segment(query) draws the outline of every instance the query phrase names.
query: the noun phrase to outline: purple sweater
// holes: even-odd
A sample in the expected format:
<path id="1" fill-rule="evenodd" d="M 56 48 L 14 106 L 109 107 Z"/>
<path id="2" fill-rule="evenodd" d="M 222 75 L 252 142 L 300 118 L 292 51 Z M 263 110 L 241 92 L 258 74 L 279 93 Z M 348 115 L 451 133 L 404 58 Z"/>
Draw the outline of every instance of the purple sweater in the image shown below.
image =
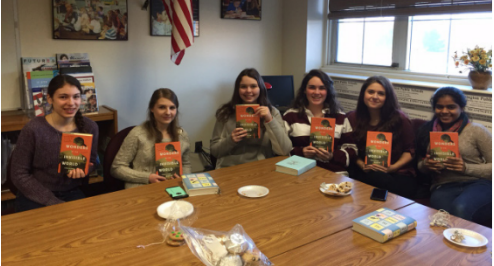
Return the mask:
<path id="1" fill-rule="evenodd" d="M 391 163 L 392 164 L 396 163 L 400 158 L 404 152 L 409 152 L 413 158 L 415 154 L 414 143 L 415 136 L 413 127 L 410 120 L 404 113 L 400 111 L 401 127 L 401 133 L 398 137 L 396 132 L 392 132 L 394 142 L 392 142 Z M 363 160 L 365 160 L 366 139 L 358 140 L 353 140 L 357 143 L 358 151 L 358 157 Z M 397 171 L 399 174 L 411 176 L 415 176 L 415 171 L 411 162 Z M 352 111 L 346 114 L 355 133 L 357 125 L 357 120 L 356 111 Z M 368 131 L 379 131 L 378 126 L 369 126 Z"/>
<path id="2" fill-rule="evenodd" d="M 21 131 L 12 156 L 11 167 L 11 175 L 12 181 L 16 188 L 24 195 L 31 200 L 44 205 L 52 205 L 64 202 L 54 195 L 51 191 L 68 191 L 82 184 L 82 179 L 72 179 L 58 172 L 59 155 L 61 142 L 61 132 L 52 127 L 46 120 L 45 117 L 36 117 L 27 123 Z M 93 138 L 90 162 L 94 165 L 88 169 L 91 173 L 96 164 L 98 136 L 98 127 L 96 123 L 88 118 L 84 117 L 85 127 L 86 133 L 93 134 Z M 72 132 L 79 132 L 77 129 Z"/>

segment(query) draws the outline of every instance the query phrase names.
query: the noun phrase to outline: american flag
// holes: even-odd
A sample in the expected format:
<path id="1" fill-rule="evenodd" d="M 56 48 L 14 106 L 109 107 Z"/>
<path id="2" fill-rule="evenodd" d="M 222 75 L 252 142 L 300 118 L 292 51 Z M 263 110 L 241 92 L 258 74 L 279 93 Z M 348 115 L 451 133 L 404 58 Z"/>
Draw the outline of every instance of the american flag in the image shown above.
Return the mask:
<path id="1" fill-rule="evenodd" d="M 172 32 L 172 37 L 171 56 L 171 60 L 177 65 L 179 65 L 185 53 L 185 49 L 189 47 L 193 44 L 194 40 L 193 32 L 192 11 L 192 0 L 162 0 L 166 11 L 169 18 L 173 27 Z"/>

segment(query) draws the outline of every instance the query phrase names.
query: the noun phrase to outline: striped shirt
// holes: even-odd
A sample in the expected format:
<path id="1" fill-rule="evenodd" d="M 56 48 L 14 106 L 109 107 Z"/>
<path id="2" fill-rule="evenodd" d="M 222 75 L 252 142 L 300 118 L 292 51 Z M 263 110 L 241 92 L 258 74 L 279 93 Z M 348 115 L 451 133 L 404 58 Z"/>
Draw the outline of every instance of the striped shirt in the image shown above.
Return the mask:
<path id="1" fill-rule="evenodd" d="M 343 113 L 329 114 L 329 109 L 324 109 L 323 111 L 324 117 L 334 118 L 336 120 L 333 157 L 330 161 L 326 162 L 317 159 L 317 165 L 334 172 L 345 172 L 351 161 L 355 159 L 357 155 L 357 148 L 353 141 L 352 128 L 345 114 Z M 293 149 L 290 154 L 293 155 L 303 156 L 303 148 L 310 145 L 310 136 L 311 118 L 314 116 L 310 110 L 305 109 L 305 114 L 299 115 L 298 110 L 296 109 L 290 109 L 285 112 L 283 118 L 285 122 L 285 127 L 292 142 Z"/>

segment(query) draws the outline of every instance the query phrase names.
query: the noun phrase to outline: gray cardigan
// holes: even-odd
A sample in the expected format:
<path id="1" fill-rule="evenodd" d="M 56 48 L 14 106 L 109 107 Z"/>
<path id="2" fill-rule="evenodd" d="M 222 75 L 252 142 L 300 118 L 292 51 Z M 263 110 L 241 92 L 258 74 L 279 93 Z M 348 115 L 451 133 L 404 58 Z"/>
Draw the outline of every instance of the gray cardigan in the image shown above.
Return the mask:
<path id="1" fill-rule="evenodd" d="M 452 182 L 466 182 L 481 179 L 485 179 L 492 180 L 492 134 L 483 126 L 476 123 L 471 123 L 465 127 L 459 137 L 459 152 L 465 163 L 466 168 L 465 173 L 461 173 L 444 169 L 440 174 L 434 174 L 432 185 L 432 189 L 440 185 Z M 424 173 L 429 173 L 429 170 L 426 168 L 423 159 L 418 164 L 419 170 Z"/>
<path id="2" fill-rule="evenodd" d="M 271 112 L 273 119 L 268 123 L 264 123 L 265 129 L 261 129 L 261 135 L 260 139 L 244 139 L 237 143 L 232 140 L 231 134 L 236 127 L 236 119 L 235 115 L 230 116 L 226 123 L 217 121 L 214 128 L 212 138 L 210 144 L 211 150 L 211 154 L 217 158 L 216 169 L 261 160 L 272 157 L 276 154 L 281 155 L 289 155 L 292 148 L 292 144 L 285 130 L 282 118 L 278 110 L 272 107 Z"/>
<path id="3" fill-rule="evenodd" d="M 142 125 L 139 125 L 132 129 L 127 136 L 121 146 L 114 160 L 111 168 L 111 172 L 114 177 L 125 181 L 125 188 L 130 188 L 140 186 L 145 184 L 149 184 L 149 175 L 155 172 L 155 142 L 149 138 L 146 131 Z M 179 138 L 182 156 L 182 168 L 184 174 L 191 173 L 191 163 L 189 158 L 190 150 L 189 138 L 185 130 L 180 129 Z"/>

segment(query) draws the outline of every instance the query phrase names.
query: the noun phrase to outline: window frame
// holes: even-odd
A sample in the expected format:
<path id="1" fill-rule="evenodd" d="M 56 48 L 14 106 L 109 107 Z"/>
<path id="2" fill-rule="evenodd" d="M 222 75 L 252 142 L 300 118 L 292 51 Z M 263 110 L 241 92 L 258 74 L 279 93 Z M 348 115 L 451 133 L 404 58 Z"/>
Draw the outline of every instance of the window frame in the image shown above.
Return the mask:
<path id="1" fill-rule="evenodd" d="M 397 79 L 417 81 L 428 82 L 443 84 L 470 85 L 467 76 L 447 74 L 435 74 L 420 72 L 414 72 L 405 69 L 409 62 L 408 62 L 410 47 L 409 37 L 410 38 L 409 16 L 397 16 L 395 19 L 395 25 L 393 35 L 393 41 L 392 62 L 400 64 L 398 67 L 386 66 L 374 66 L 361 64 L 341 63 L 335 61 L 336 56 L 338 27 L 338 20 L 327 20 L 324 40 L 326 48 L 323 55 L 324 66 L 321 68 L 326 72 L 339 74 L 361 76 L 367 77 L 374 75 L 381 75 L 391 79 Z"/>

